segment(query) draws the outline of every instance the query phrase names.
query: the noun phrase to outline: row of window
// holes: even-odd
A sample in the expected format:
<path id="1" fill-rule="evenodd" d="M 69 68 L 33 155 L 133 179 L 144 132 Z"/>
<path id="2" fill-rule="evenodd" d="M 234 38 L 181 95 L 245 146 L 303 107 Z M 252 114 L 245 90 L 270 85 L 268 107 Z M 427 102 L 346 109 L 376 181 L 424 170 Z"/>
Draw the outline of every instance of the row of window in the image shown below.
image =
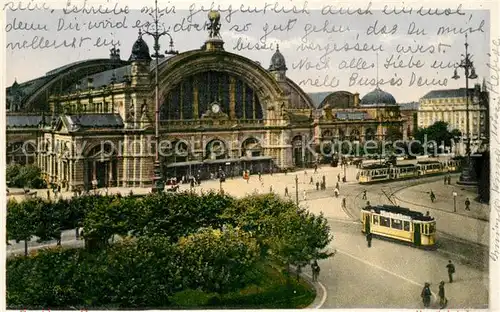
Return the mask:
<path id="1" fill-rule="evenodd" d="M 410 222 L 408 221 L 404 221 L 397 219 L 392 219 L 387 217 L 379 216 L 373 216 L 373 224 L 400 230 L 409 231 L 410 231 Z"/>
<path id="2" fill-rule="evenodd" d="M 407 221 L 380 216 L 374 215 L 373 218 L 373 224 L 400 230 L 408 231 L 409 232 L 411 227 L 410 226 L 410 221 Z M 435 232 L 435 227 L 434 223 L 420 224 L 417 223 L 413 226 L 421 226 L 421 233 L 427 235 L 431 234 Z"/>

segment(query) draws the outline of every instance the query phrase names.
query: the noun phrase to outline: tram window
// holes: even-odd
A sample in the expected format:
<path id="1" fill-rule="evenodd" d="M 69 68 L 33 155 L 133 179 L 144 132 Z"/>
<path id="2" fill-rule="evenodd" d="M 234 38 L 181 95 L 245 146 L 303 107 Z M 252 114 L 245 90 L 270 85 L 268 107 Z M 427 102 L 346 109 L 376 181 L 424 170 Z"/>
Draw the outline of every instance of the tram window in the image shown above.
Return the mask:
<path id="1" fill-rule="evenodd" d="M 375 216 L 374 214 L 373 219 L 373 223 L 374 225 L 378 225 L 379 221 L 379 216 Z"/>
<path id="2" fill-rule="evenodd" d="M 401 230 L 402 228 L 402 221 L 397 219 L 391 219 L 391 226 L 392 228 Z"/>
<path id="3" fill-rule="evenodd" d="M 381 215 L 380 220 L 380 224 L 381 226 L 390 227 L 390 218 L 382 217 Z"/>
<path id="4" fill-rule="evenodd" d="M 410 231 L 410 222 L 406 221 L 403 221 L 403 229 L 406 231 Z"/>
<path id="5" fill-rule="evenodd" d="M 422 233 L 426 235 L 430 234 L 429 233 L 428 228 L 429 230 L 428 224 L 424 224 Z"/>
<path id="6" fill-rule="evenodd" d="M 429 224 L 429 234 L 431 234 L 435 232 L 435 225 L 433 224 Z"/>

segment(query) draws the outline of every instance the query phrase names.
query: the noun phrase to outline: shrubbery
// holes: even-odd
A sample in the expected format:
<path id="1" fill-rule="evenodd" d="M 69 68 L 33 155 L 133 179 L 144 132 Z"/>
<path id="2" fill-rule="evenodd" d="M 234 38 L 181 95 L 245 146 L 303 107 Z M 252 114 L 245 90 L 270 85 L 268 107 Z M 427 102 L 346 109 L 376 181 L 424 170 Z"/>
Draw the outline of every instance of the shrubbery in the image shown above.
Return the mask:
<path id="1" fill-rule="evenodd" d="M 47 187 L 46 183 L 43 179 L 41 169 L 37 166 L 33 165 L 29 165 L 9 164 L 6 169 L 6 180 L 9 181 L 9 185 L 10 187 L 42 189 Z"/>
<path id="2" fill-rule="evenodd" d="M 291 265 L 303 265 L 313 259 L 325 258 L 330 255 L 322 251 L 331 240 L 325 217 L 311 214 L 292 203 L 271 195 L 253 196 L 241 199 L 210 193 L 201 196 L 191 193 L 169 194 L 151 194 L 142 198 L 111 196 L 87 196 L 75 198 L 70 201 L 48 202 L 38 199 L 31 199 L 18 203 L 9 200 L 7 212 L 7 234 L 10 239 L 23 240 L 36 236 L 42 240 L 59 239 L 63 230 L 83 225 L 87 249 L 65 250 L 58 248 L 8 260 L 7 267 L 7 302 L 10 307 L 67 307 L 71 306 L 100 307 L 162 307 L 172 305 L 171 296 L 189 290 L 223 294 L 248 286 L 259 279 L 256 268 L 271 263 L 287 268 Z M 124 239 L 111 245 L 110 239 L 117 234 Z"/>

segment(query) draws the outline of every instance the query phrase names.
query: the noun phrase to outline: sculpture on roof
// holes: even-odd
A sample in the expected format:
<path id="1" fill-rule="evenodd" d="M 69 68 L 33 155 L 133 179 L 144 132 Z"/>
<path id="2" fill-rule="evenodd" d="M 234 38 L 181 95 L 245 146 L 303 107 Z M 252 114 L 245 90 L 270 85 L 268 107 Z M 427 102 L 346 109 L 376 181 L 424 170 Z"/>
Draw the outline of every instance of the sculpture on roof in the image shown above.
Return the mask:
<path id="1" fill-rule="evenodd" d="M 211 10 L 208 14 L 208 17 L 210 24 L 208 27 L 209 32 L 210 30 L 209 37 L 212 38 L 220 38 L 220 30 L 221 26 L 220 21 L 220 12 Z"/>

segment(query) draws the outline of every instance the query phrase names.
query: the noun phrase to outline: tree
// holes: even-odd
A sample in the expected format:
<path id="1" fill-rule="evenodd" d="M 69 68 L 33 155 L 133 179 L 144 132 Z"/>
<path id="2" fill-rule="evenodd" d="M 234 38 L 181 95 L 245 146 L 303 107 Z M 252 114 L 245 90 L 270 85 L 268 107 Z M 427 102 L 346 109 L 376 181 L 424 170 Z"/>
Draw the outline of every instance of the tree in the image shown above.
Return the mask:
<path id="1" fill-rule="evenodd" d="M 447 147 L 451 147 L 454 140 L 456 141 L 461 135 L 460 131 L 456 129 L 450 131 L 448 123 L 441 121 L 439 121 L 426 128 L 419 128 L 415 133 L 415 138 L 428 148 L 434 149 L 434 152 L 437 153 L 439 147 L 442 146 Z"/>
<path id="2" fill-rule="evenodd" d="M 9 185 L 14 185 L 15 180 L 19 173 L 22 167 L 20 164 L 14 163 L 15 164 L 11 164 L 7 165 L 6 172 L 6 179 L 9 183 Z"/>
<path id="3" fill-rule="evenodd" d="M 28 165 L 22 166 L 13 164 L 15 165 L 9 165 L 10 169 L 8 169 L 7 173 L 7 177 L 11 185 L 17 187 L 40 188 L 45 188 L 46 184 L 43 179 L 41 169 L 35 165 Z"/>
<path id="4" fill-rule="evenodd" d="M 385 139 L 388 141 L 392 142 L 403 139 L 403 134 L 399 127 L 397 126 L 388 126 L 387 129 L 385 136 Z"/>
<path id="5" fill-rule="evenodd" d="M 7 234 L 9 239 L 14 239 L 17 243 L 24 240 L 25 244 L 25 256 L 28 256 L 28 243 L 35 234 L 37 226 L 36 209 L 36 203 L 32 200 L 26 200 L 18 203 L 14 200 L 9 200 L 7 204 Z"/>
<path id="6" fill-rule="evenodd" d="M 259 249 L 256 240 L 248 233 L 240 229 L 234 228 L 228 225 L 223 230 L 208 228 L 202 228 L 198 232 L 182 238 L 178 242 L 179 256 L 182 261 L 182 275 L 184 278 L 184 288 L 195 289 L 200 288 L 205 291 L 210 292 L 224 293 L 245 286 L 247 273 L 256 264 L 259 259 Z"/>

